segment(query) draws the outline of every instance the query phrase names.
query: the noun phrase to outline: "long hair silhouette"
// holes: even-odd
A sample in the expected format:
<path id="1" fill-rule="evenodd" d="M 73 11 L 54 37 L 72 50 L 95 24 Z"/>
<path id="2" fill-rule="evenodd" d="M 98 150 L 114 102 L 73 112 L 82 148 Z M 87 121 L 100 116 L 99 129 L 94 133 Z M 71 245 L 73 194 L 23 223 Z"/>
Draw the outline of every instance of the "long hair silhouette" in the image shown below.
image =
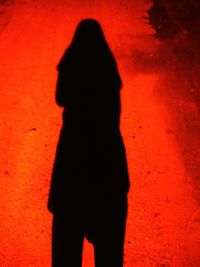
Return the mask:
<path id="1" fill-rule="evenodd" d="M 60 68 L 65 65 L 65 64 L 69 59 L 72 55 L 72 57 L 76 56 L 81 57 L 79 56 L 101 63 L 99 62 L 105 63 L 104 60 L 111 60 L 113 64 L 115 61 L 113 57 L 112 53 L 105 39 L 105 37 L 101 28 L 99 24 L 96 20 L 91 19 L 87 19 L 80 22 L 76 30 L 71 43 L 67 49 L 58 66 L 58 68 Z M 104 56 L 101 60 L 100 56 Z"/>
<path id="2" fill-rule="evenodd" d="M 60 134 L 52 173 L 52 177 L 48 202 L 48 208 L 53 214 L 52 241 L 52 267 L 70 266 L 81 267 L 83 240 L 85 236 L 94 246 L 96 267 L 123 267 L 123 250 L 127 209 L 127 193 L 129 189 L 129 179 L 124 144 L 119 130 L 120 120 L 120 90 L 122 83 L 114 57 L 106 41 L 102 30 L 98 22 L 93 19 L 85 19 L 79 23 L 71 43 L 62 57 L 57 67 L 58 71 L 58 76 L 56 90 L 56 101 L 58 105 L 64 107 L 63 114 L 63 124 Z"/>

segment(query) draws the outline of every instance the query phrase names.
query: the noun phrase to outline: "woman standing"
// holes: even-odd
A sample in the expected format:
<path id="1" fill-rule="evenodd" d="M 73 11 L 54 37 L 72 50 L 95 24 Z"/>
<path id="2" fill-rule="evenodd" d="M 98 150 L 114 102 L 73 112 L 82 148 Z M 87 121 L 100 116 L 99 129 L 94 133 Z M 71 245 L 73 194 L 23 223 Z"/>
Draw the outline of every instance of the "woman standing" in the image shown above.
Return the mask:
<path id="1" fill-rule="evenodd" d="M 127 193 L 129 189 L 129 180 L 126 159 L 125 150 L 119 128 L 120 118 L 120 89 L 122 84 L 114 58 L 107 44 L 100 26 L 96 20 L 86 19 L 79 23 L 71 43 L 58 64 L 58 76 L 56 92 L 56 101 L 59 106 L 64 107 L 63 116 L 63 123 L 57 148 L 53 171 L 48 204 L 48 208 L 53 214 L 52 241 L 52 267 L 81 267 L 83 241 L 85 236 L 94 246 L 96 267 L 123 267 L 123 251 L 126 219 L 127 213 Z"/>

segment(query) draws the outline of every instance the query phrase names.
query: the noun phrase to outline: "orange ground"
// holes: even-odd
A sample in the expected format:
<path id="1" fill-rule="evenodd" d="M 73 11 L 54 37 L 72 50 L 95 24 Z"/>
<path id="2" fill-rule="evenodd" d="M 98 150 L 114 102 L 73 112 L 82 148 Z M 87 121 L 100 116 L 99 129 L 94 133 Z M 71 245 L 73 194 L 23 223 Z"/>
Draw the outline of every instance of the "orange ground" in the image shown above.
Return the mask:
<path id="1" fill-rule="evenodd" d="M 61 126 L 61 110 L 55 105 L 54 96 L 56 77 L 56 64 L 70 40 L 76 25 L 80 19 L 87 17 L 97 18 L 102 25 L 108 41 L 116 57 L 124 85 L 121 96 L 122 102 L 121 128 L 126 147 L 131 181 L 131 189 L 129 195 L 129 207 L 125 247 L 125 267 L 200 267 L 200 244 L 199 169 L 200 154 L 199 149 L 200 124 L 199 95 L 196 88 L 199 83 L 198 77 L 191 77 L 191 70 L 172 60 L 172 52 L 169 47 L 164 47 L 150 35 L 154 33 L 142 18 L 148 5 L 148 1 L 142 0 L 135 1 L 81 0 L 71 1 L 65 0 L 55 1 L 36 0 L 22 1 L 0 3 L 1 10 L 0 19 L 0 78 L 1 90 L 0 137 L 1 167 L 2 177 L 0 181 L 0 234 L 0 267 L 45 267 L 50 266 L 51 217 L 46 208 L 50 177 L 59 130 Z M 93 248 L 85 241 L 83 267 L 93 267 Z"/>

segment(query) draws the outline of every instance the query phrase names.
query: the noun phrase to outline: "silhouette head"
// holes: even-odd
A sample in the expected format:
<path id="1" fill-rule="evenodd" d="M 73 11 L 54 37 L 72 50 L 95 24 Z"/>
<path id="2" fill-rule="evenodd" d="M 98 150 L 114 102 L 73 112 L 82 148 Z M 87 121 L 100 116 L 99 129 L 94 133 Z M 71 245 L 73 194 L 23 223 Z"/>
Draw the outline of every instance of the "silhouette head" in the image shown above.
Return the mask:
<path id="1" fill-rule="evenodd" d="M 98 21 L 94 19 L 85 19 L 80 21 L 75 31 L 74 35 L 70 44 L 66 50 L 57 67 L 58 70 L 72 73 L 72 68 L 74 71 L 73 75 L 80 77 L 87 77 L 89 72 L 90 79 L 96 79 L 103 81 L 108 84 L 110 79 L 112 84 L 116 84 L 117 88 L 121 87 L 121 80 L 118 72 L 116 63 L 113 55 L 107 43 L 102 29 Z"/>
<path id="2" fill-rule="evenodd" d="M 101 27 L 99 23 L 94 19 L 83 19 L 78 25 L 75 32 L 71 45 L 76 46 L 80 48 L 81 47 L 85 49 L 89 48 L 89 49 L 102 46 L 103 44 L 104 46 L 106 45 L 106 41 Z"/>
<path id="3" fill-rule="evenodd" d="M 109 58 L 110 60 L 114 61 L 114 59 L 109 47 L 104 36 L 103 30 L 97 20 L 93 19 L 85 19 L 81 21 L 80 21 L 75 31 L 74 35 L 70 44 L 64 54 L 64 55 L 61 60 L 59 66 L 63 65 L 64 64 L 70 60 L 75 60 L 75 58 L 84 58 L 89 62 L 96 62 L 97 64 L 101 61 L 105 61 L 105 58 Z"/>

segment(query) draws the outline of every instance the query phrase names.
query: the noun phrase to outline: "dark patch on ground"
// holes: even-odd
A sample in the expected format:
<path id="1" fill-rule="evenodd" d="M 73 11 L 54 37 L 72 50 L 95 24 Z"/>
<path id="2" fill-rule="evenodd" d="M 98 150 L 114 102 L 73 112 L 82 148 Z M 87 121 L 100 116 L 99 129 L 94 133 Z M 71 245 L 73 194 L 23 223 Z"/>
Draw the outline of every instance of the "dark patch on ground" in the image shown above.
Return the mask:
<path id="1" fill-rule="evenodd" d="M 0 34 L 9 23 L 11 19 L 13 8 L 15 1 L 13 0 L 0 0 Z"/>

